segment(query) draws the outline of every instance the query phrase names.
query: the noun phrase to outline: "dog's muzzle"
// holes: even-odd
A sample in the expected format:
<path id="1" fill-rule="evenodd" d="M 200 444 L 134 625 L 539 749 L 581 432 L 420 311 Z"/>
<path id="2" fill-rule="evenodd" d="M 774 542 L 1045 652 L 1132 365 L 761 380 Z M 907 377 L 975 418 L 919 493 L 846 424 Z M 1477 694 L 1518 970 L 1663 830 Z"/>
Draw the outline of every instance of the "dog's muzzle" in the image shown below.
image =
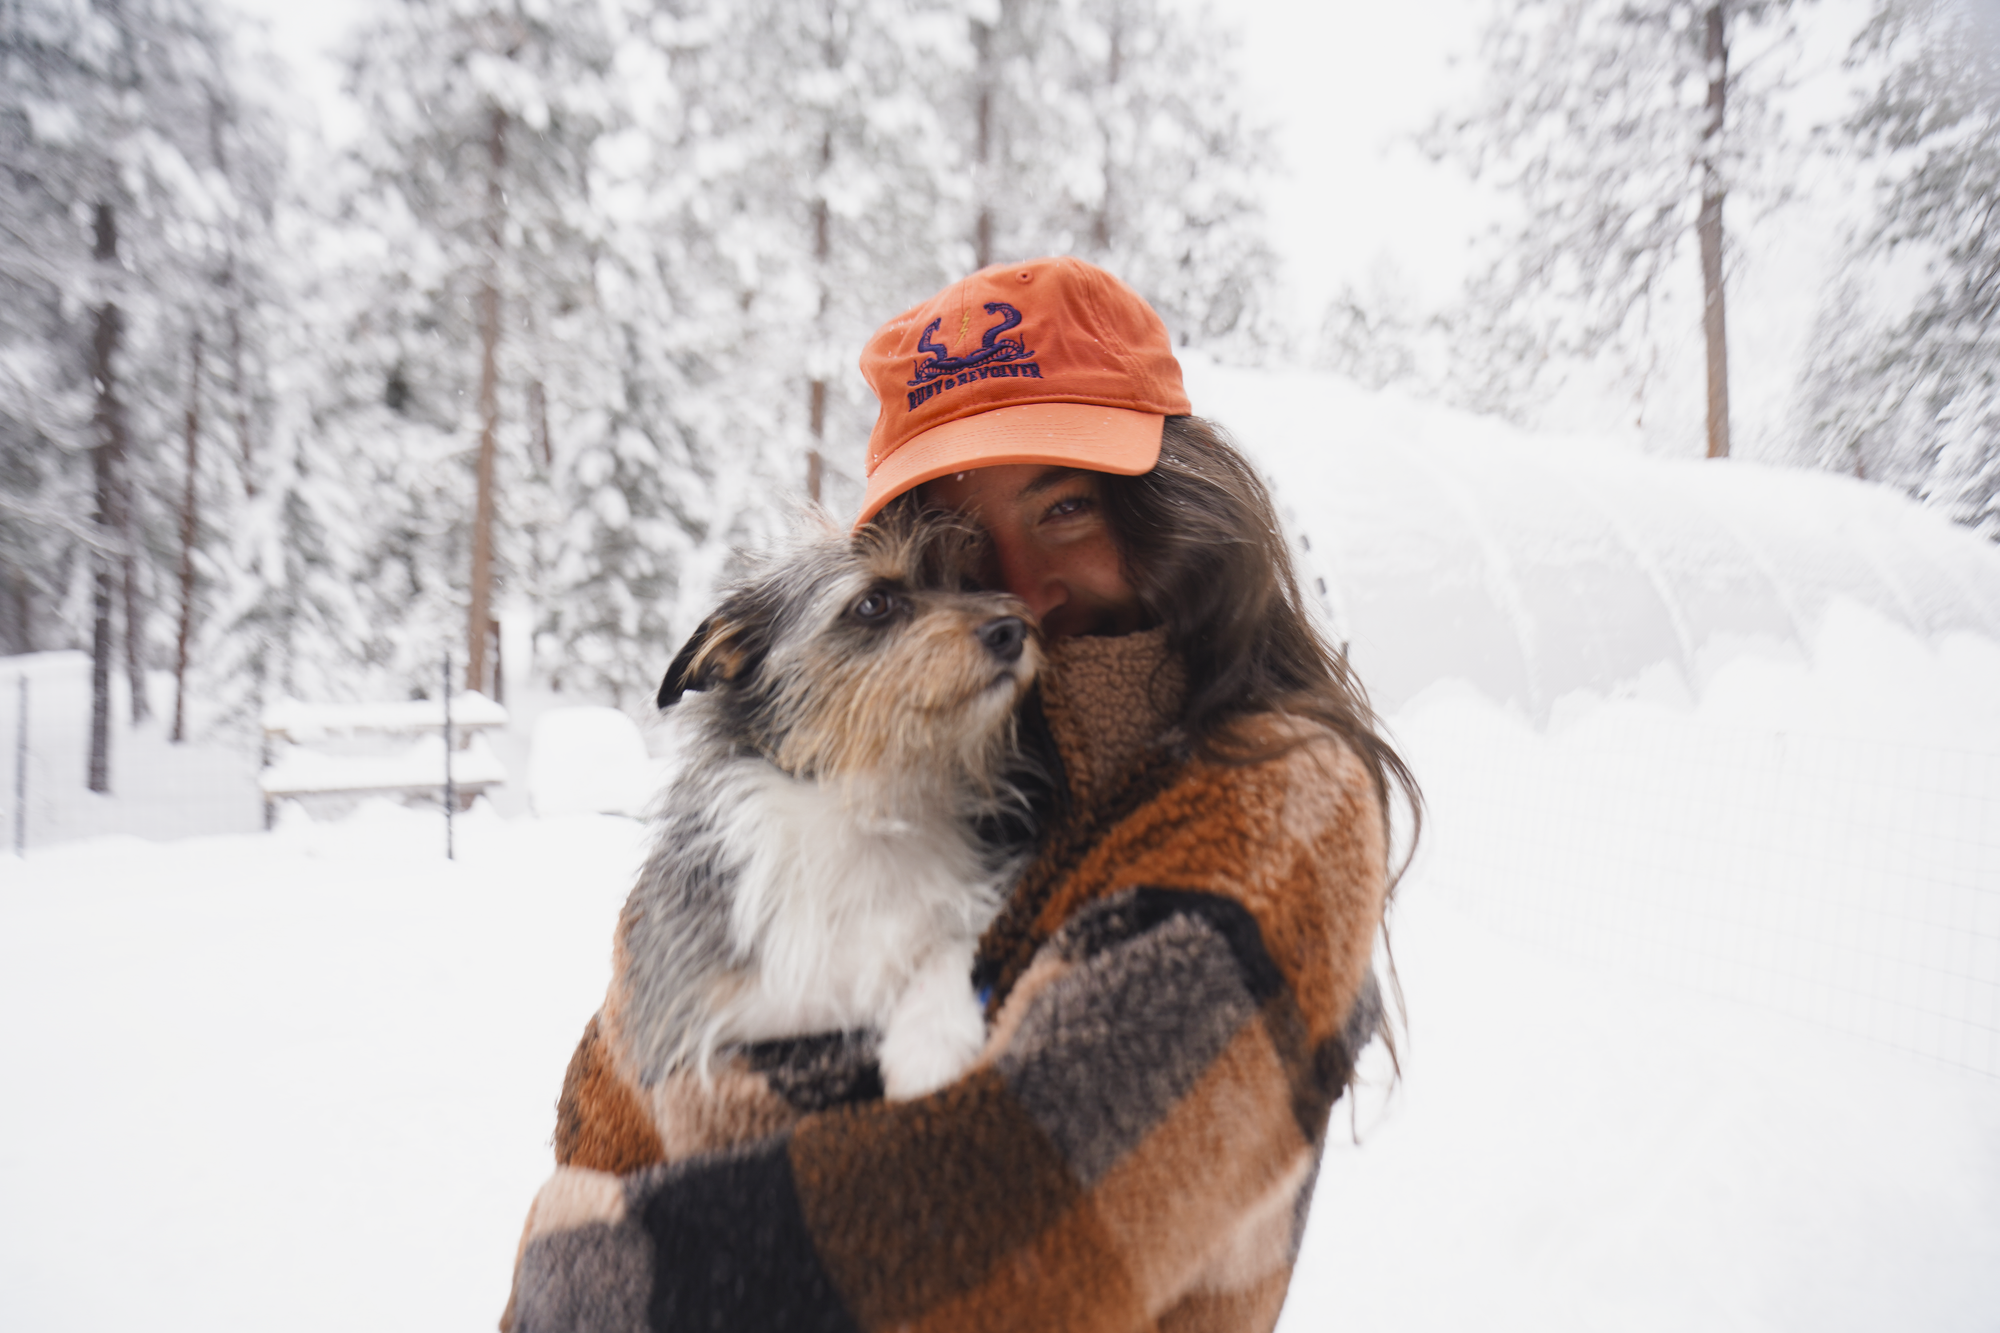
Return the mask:
<path id="1" fill-rule="evenodd" d="M 982 645 L 998 660 L 1005 663 L 1013 663 L 1021 657 L 1027 633 L 1026 622 L 1020 617 L 1011 615 L 995 618 L 979 626 L 975 633 Z"/>

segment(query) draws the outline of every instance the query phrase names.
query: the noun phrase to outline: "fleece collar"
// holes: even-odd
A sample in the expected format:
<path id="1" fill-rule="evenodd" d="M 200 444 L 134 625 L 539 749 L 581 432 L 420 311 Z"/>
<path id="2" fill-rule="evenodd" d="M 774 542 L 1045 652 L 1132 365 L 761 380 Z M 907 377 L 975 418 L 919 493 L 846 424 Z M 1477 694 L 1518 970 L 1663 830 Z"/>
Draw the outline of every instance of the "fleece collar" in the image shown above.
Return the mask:
<path id="1" fill-rule="evenodd" d="M 1143 764 L 1151 747 L 1177 720 L 1184 701 L 1186 676 L 1180 662 L 1168 652 L 1165 627 L 1114 637 L 1081 636 L 1057 640 L 1048 646 L 1048 665 L 1042 680 L 1044 707 L 1079 810 L 1088 810 L 1120 788 Z"/>

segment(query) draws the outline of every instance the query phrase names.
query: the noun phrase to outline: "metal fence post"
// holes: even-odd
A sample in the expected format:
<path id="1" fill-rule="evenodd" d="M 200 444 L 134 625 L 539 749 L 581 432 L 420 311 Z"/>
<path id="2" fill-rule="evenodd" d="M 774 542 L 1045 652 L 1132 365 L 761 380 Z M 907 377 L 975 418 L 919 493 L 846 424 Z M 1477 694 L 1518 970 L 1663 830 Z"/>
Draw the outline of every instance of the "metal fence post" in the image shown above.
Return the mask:
<path id="1" fill-rule="evenodd" d="M 454 859 L 453 821 L 455 802 L 455 793 L 452 769 L 453 734 L 451 712 L 451 656 L 448 650 L 444 653 L 443 676 L 444 802 L 447 860 Z"/>
<path id="2" fill-rule="evenodd" d="M 26 796 L 26 783 L 28 750 L 29 682 L 24 672 L 18 679 L 17 739 L 15 766 L 14 850 L 17 857 L 24 857 L 27 807 Z"/>

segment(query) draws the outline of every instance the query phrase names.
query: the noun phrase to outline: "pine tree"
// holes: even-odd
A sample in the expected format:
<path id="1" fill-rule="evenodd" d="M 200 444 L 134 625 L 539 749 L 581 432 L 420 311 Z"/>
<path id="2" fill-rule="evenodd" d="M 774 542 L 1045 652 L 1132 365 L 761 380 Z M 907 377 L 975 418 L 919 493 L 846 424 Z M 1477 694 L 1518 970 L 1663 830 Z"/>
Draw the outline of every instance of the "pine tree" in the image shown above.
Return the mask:
<path id="1" fill-rule="evenodd" d="M 1881 168 L 1875 216 L 1854 240 L 1847 267 L 1852 277 L 1833 294 L 1818 323 L 1819 337 L 1803 383 L 1803 451 L 1813 462 L 1908 490 L 2000 541 L 2000 229 L 1994 225 L 2000 186 L 2000 34 L 1971 7 L 1940 0 L 1883 0 L 1855 44 L 1852 63 L 1880 77 L 1844 127 L 1843 145 L 1856 145 Z M 1877 278 L 1891 262 L 1909 266 L 1914 251 L 1927 281 L 1887 307 L 1869 293 L 1902 285 Z"/>
<path id="2" fill-rule="evenodd" d="M 598 246 L 589 195 L 594 145 L 613 115 L 604 81 L 614 49 L 602 6 L 578 3 L 540 5 L 474 0 L 413 0 L 365 34 L 352 59 L 352 87 L 371 124 L 359 150 L 361 176 L 346 207 L 356 237 L 390 237 L 392 247 L 359 261 L 350 335 L 373 363 L 334 413 L 348 438 L 385 428 L 395 447 L 376 449 L 385 492 L 401 510 L 374 523 L 374 566 L 402 564 L 422 591 L 416 602 L 390 601 L 379 624 L 420 628 L 386 650 L 416 683 L 431 679 L 412 651 L 443 646 L 432 629 L 451 618 L 464 624 L 468 687 L 493 689 L 492 628 L 495 584 L 532 578 L 516 517 L 538 506 L 524 491 L 546 481 L 529 449 L 558 437 L 568 416 L 600 413 L 610 394 L 602 367 L 611 358 L 601 321 L 590 318 Z"/>
<path id="3" fill-rule="evenodd" d="M 1457 395 L 1477 407 L 1522 413 L 1566 369 L 1609 354 L 1641 394 L 1662 344 L 1699 325 L 1706 349 L 1708 455 L 1730 453 L 1725 306 L 1727 243 L 1723 222 L 1724 199 L 1745 189 L 1778 196 L 1767 166 L 1781 144 L 1773 97 L 1787 67 L 1784 59 L 1732 60 L 1738 44 L 1752 36 L 1772 49 L 1787 43 L 1790 0 L 1502 0 L 1484 36 L 1487 86 L 1473 106 L 1434 125 L 1428 146 L 1492 178 L 1522 206 L 1519 220 L 1501 232 L 1498 258 L 1474 284 L 1459 318 Z M 1699 285 L 1678 268 L 1691 235 L 1698 254 Z"/>
<path id="4" fill-rule="evenodd" d="M 0 273 L 0 359 L 11 371 L 0 390 L 0 439 L 9 491 L 0 526 L 14 624 L 22 647 L 78 642 L 85 627 L 70 617 L 67 590 L 79 576 L 87 580 L 94 686 L 90 782 L 101 791 L 109 783 L 108 719 L 114 614 L 120 619 L 135 722 L 144 718 L 153 603 L 165 598 L 179 543 L 166 475 L 179 451 L 165 447 L 184 406 L 188 333 L 241 308 L 244 292 L 219 290 L 232 232 L 252 224 L 258 182 L 219 159 L 233 105 L 232 52 L 199 0 L 25 0 L 0 14 L 0 134 L 8 167 L 0 187 L 0 223 L 8 234 L 10 261 Z"/>
<path id="5" fill-rule="evenodd" d="M 777 1 L 727 6 L 705 79 L 691 88 L 710 117 L 709 138 L 728 147 L 732 167 L 713 182 L 718 197 L 729 201 L 727 288 L 740 292 L 742 345 L 759 383 L 785 386 L 770 407 L 778 438 L 801 447 L 805 495 L 816 503 L 858 499 L 860 480 L 850 448 L 829 451 L 829 441 L 854 442 L 870 428 L 876 405 L 854 368 L 859 347 L 881 319 L 935 291 L 963 266 L 953 174 L 960 163 L 948 136 L 940 136 L 940 89 L 963 57 L 963 19 L 937 0 L 868 0 L 803 4 Z"/>
<path id="6" fill-rule="evenodd" d="M 1166 6 L 916 0 L 512 6 L 417 0 L 372 29 L 354 49 L 352 83 L 371 124 L 338 189 L 332 276 L 297 304 L 321 330 L 296 447 L 301 469 L 327 465 L 366 484 L 374 499 L 352 517 L 321 516 L 327 566 L 347 566 L 370 629 L 349 660 L 419 688 L 475 597 L 480 457 L 491 459 L 495 585 L 532 602 L 551 684 L 617 698 L 643 686 L 700 616 L 734 549 L 768 539 L 802 492 L 841 510 L 859 494 L 858 452 L 876 408 L 853 360 L 873 327 L 973 265 L 980 232 L 1013 255 L 1083 252 L 1136 280 L 1185 339 L 1217 345 L 1260 328 L 1269 272 L 1252 193 L 1261 152 L 1225 76 L 1197 57 L 1214 36 Z M 980 173 L 976 98 L 982 28 L 988 31 L 987 165 Z M 1083 132 L 1103 117 L 1116 121 L 1116 137 Z"/>
<path id="7" fill-rule="evenodd" d="M 223 706 L 257 694 L 256 682 L 231 678 L 227 666 L 240 658 L 229 618 L 214 616 L 257 572 L 233 559 L 241 544 L 233 539 L 258 493 L 266 465 L 262 445 L 276 416 L 274 366 L 299 280 L 287 262 L 281 227 L 298 230 L 296 201 L 288 194 L 287 127 L 280 118 L 282 68 L 252 41 L 239 39 L 228 49 L 227 79 L 214 90 L 207 107 L 204 169 L 226 184 L 230 206 L 213 219 L 202 285 L 180 313 L 184 330 L 176 370 L 181 471 L 163 470 L 161 496 L 179 496 L 172 552 L 177 600 L 174 636 L 175 701 L 170 736 L 175 742 L 189 739 L 188 701 L 199 679 Z"/>
<path id="8" fill-rule="evenodd" d="M 1155 305 L 1179 343 L 1219 349 L 1259 347 L 1273 338 L 1269 305 L 1276 261 L 1264 237 L 1259 188 L 1271 165 L 1268 138 L 1244 110 L 1230 35 L 1201 12 L 1158 0 L 999 0 L 993 7 L 967 5 L 972 51 L 970 81 L 954 78 L 940 87 L 939 105 L 958 108 L 972 185 L 971 260 L 976 265 L 1048 254 L 1072 253 L 1113 270 Z"/>
<path id="9" fill-rule="evenodd" d="M 1117 273 L 1149 299 L 1182 343 L 1220 350 L 1262 348 L 1273 336 L 1269 306 L 1276 259 L 1264 237 L 1260 190 L 1271 163 L 1267 134 L 1251 122 L 1242 102 L 1232 37 L 1204 12 L 1152 0 L 1081 0 L 1069 14 L 1068 85 L 1074 102 L 1077 167 L 1053 178 L 1067 186 L 1064 247 Z"/>

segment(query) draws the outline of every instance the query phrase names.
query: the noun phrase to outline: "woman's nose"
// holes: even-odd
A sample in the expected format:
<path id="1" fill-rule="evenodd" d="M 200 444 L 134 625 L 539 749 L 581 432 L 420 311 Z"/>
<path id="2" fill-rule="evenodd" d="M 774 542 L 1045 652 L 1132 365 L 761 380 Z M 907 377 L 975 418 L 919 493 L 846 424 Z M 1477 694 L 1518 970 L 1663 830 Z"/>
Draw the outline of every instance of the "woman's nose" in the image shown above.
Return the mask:
<path id="1" fill-rule="evenodd" d="M 1065 604 L 1070 596 L 1068 586 L 1053 565 L 1025 542 L 998 539 L 996 543 L 1002 581 L 1007 591 L 1025 602 L 1033 618 L 1039 623 L 1052 611 Z"/>

